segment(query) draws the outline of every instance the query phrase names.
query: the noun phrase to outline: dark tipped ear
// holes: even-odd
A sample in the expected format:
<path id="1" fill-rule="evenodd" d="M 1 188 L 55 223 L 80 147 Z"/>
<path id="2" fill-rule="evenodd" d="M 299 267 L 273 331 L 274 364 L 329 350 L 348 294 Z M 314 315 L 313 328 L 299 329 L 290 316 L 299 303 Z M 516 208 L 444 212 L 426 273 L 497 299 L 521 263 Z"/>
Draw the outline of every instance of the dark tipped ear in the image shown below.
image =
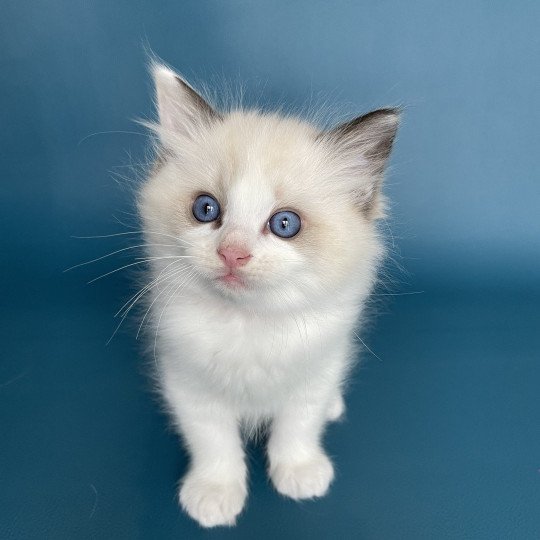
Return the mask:
<path id="1" fill-rule="evenodd" d="M 383 108 L 366 114 L 333 128 L 329 134 L 338 141 L 357 149 L 358 155 L 368 161 L 372 172 L 382 174 L 391 151 L 399 123 L 400 110 L 396 108 Z"/>
<path id="2" fill-rule="evenodd" d="M 384 216 L 384 200 L 381 194 L 383 175 L 397 131 L 400 115 L 400 110 L 395 108 L 385 108 L 371 112 L 339 125 L 324 134 L 336 148 L 342 157 L 352 177 L 358 180 L 351 189 L 359 207 L 369 218 L 374 219 Z"/>
<path id="3" fill-rule="evenodd" d="M 171 133 L 192 136 L 197 128 L 221 118 L 219 114 L 182 78 L 166 66 L 159 64 L 153 64 L 152 69 L 155 84 L 156 98 L 160 128 L 163 133 Z"/>

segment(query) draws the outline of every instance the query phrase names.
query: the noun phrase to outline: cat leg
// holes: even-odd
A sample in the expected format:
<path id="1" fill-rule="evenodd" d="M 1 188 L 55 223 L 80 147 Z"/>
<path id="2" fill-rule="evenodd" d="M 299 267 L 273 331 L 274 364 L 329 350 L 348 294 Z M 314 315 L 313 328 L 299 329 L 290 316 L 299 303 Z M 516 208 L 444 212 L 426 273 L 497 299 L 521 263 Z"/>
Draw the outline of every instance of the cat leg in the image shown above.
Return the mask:
<path id="1" fill-rule="evenodd" d="M 238 515 L 243 509 L 247 493 L 247 474 L 241 437 L 237 420 L 233 412 L 220 404 L 198 400 L 194 401 L 188 396 L 176 396 L 172 399 L 169 391 L 168 399 L 191 457 L 190 466 L 180 485 L 179 500 L 183 509 L 203 527 L 226 526 L 233 526 Z"/>
<path id="2" fill-rule="evenodd" d="M 330 400 L 322 396 L 313 396 L 309 398 L 300 395 L 288 403 L 274 419 L 268 444 L 269 474 L 274 485 L 278 492 L 294 499 L 301 499 L 319 497 L 325 495 L 334 477 L 333 465 L 321 446 L 321 439 L 325 424 L 328 419 L 328 406 Z"/>

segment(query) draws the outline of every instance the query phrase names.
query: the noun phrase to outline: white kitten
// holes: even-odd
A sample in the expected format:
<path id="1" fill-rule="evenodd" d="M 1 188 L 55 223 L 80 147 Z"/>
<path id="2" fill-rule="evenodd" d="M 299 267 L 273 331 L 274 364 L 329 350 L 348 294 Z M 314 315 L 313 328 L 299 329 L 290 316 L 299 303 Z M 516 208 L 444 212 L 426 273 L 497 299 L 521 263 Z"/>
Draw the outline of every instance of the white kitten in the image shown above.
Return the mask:
<path id="1" fill-rule="evenodd" d="M 375 111 L 325 132 L 299 119 L 247 110 L 216 111 L 181 78 L 165 66 L 153 65 L 160 122 L 152 126 L 158 136 L 158 158 L 154 169 L 140 191 L 138 203 L 152 264 L 148 283 L 160 389 L 191 456 L 190 469 L 182 481 L 179 496 L 183 509 L 203 526 L 233 525 L 245 502 L 247 490 L 242 431 L 268 425 L 269 474 L 277 491 L 296 500 L 325 495 L 334 475 L 332 464 L 320 444 L 325 424 L 343 414 L 342 386 L 354 356 L 353 337 L 365 301 L 373 286 L 383 251 L 375 223 L 384 212 L 380 183 L 398 124 L 398 111 L 390 109 Z"/>

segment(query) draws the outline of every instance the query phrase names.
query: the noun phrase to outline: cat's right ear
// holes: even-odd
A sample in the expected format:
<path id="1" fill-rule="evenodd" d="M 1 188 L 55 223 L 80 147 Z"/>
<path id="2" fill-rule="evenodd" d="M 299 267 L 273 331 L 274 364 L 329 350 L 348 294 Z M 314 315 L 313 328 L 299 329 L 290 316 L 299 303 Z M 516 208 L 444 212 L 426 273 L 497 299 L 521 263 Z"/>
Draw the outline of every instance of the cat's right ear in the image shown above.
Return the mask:
<path id="1" fill-rule="evenodd" d="M 154 80 L 157 111 L 159 119 L 158 132 L 162 143 L 166 144 L 168 139 L 177 136 L 194 138 L 202 128 L 221 118 L 220 114 L 213 109 L 193 88 L 189 83 L 169 68 L 161 64 L 154 63 L 151 67 Z"/>

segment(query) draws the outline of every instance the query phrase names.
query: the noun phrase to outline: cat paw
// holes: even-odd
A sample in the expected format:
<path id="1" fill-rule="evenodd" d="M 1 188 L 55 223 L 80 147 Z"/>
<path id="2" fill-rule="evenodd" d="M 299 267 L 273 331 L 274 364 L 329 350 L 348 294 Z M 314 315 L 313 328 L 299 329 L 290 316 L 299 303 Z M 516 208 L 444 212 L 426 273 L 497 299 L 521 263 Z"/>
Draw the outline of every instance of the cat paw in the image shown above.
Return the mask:
<path id="1" fill-rule="evenodd" d="M 334 477 L 333 465 L 327 456 L 322 453 L 306 461 L 292 463 L 290 462 L 278 462 L 270 469 L 270 476 L 277 491 L 282 494 L 297 500 L 318 497 L 325 495 Z"/>
<path id="2" fill-rule="evenodd" d="M 330 403 L 329 407 L 327 411 L 327 419 L 330 421 L 336 421 L 340 419 L 343 415 L 345 411 L 345 405 L 342 396 L 338 394 Z"/>
<path id="3" fill-rule="evenodd" d="M 246 497 L 246 486 L 241 482 L 221 482 L 212 481 L 193 475 L 188 475 L 182 483 L 179 494 L 179 501 L 185 512 L 202 526 L 207 528 L 219 526 L 235 526 L 236 518 L 243 509 Z"/>

